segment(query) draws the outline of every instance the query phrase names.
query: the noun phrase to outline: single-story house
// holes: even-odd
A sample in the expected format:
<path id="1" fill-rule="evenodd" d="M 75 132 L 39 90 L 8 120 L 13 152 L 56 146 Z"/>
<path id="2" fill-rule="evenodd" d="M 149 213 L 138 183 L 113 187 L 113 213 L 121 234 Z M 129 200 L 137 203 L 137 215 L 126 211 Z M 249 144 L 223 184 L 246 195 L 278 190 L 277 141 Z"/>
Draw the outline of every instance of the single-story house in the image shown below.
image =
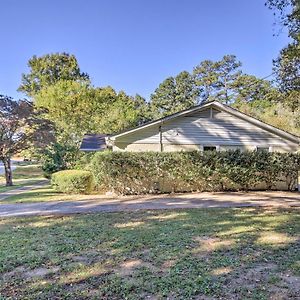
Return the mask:
<path id="1" fill-rule="evenodd" d="M 299 150 L 300 138 L 292 134 L 265 123 L 257 119 L 247 115 L 231 107 L 216 101 L 213 101 L 184 110 L 163 118 L 149 122 L 132 129 L 113 135 L 85 135 L 81 147 L 81 151 L 100 151 L 108 148 L 114 151 L 130 151 L 134 152 L 143 151 L 186 151 L 197 150 L 201 151 L 214 150 L 219 151 L 240 149 L 241 151 L 246 150 L 264 150 L 272 152 L 295 152 Z"/>

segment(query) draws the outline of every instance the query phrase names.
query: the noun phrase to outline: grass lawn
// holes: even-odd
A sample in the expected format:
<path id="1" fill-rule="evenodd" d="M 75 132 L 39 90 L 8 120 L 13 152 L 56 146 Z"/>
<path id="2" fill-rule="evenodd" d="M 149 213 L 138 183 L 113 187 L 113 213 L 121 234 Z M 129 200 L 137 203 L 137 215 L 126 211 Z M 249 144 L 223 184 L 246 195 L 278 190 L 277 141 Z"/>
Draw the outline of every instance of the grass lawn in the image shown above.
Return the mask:
<path id="1" fill-rule="evenodd" d="M 66 194 L 58 192 L 53 189 L 52 189 L 50 185 L 47 185 L 40 188 L 34 189 L 17 195 L 9 197 L 1 201 L 1 203 L 25 203 L 40 202 L 55 201 L 68 200 L 72 201 L 77 200 L 92 199 L 90 198 L 94 196 L 88 195 Z"/>
<path id="2" fill-rule="evenodd" d="M 298 208 L 291 209 L 233 208 L 231 209 L 207 209 L 156 211 L 143 211 L 123 213 L 110 213 L 56 217 L 9 218 L 0 220 L 0 295 L 5 299 L 300 299 L 300 245 L 299 241 L 300 225 L 300 212 Z"/>
<path id="3" fill-rule="evenodd" d="M 15 189 L 19 187 L 33 184 L 41 180 L 45 179 L 43 175 L 43 173 L 39 165 L 27 163 L 22 163 L 17 166 L 17 167 L 13 172 L 13 180 L 14 186 L 10 187 L 6 187 L 5 184 L 5 179 L 4 175 L 0 175 L 0 193 Z"/>

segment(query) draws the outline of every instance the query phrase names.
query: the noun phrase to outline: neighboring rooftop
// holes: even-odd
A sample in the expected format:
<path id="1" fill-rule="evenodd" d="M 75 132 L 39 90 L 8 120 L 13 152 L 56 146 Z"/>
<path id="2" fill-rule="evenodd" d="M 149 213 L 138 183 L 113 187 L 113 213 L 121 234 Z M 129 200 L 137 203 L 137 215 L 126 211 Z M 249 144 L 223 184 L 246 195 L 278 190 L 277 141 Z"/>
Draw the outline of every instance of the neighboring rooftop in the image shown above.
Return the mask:
<path id="1" fill-rule="evenodd" d="M 80 148 L 81 151 L 87 151 L 85 152 L 94 151 L 101 151 L 107 149 L 107 147 L 105 139 L 108 135 L 104 134 L 85 134 L 82 141 Z"/>

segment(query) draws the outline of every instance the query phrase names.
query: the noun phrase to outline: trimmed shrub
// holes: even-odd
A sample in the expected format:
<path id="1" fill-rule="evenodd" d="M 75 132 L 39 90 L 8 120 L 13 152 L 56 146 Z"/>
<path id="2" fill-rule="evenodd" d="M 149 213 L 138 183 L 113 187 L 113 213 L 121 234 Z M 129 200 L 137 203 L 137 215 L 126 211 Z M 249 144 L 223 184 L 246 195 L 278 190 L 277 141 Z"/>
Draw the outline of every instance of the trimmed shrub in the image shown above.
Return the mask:
<path id="1" fill-rule="evenodd" d="M 51 184 L 55 190 L 65 193 L 86 194 L 90 193 L 93 188 L 93 177 L 92 173 L 88 171 L 76 170 L 66 170 L 53 173 L 51 179 Z"/>
<path id="2" fill-rule="evenodd" d="M 297 173 L 300 168 L 300 155 L 288 153 L 246 152 L 235 151 L 217 152 L 165 152 L 113 152 L 108 151 L 95 153 L 87 167 L 94 175 L 96 189 L 100 191 L 111 191 L 122 194 L 162 193 L 167 192 L 214 191 L 239 190 L 266 189 L 275 189 L 278 181 L 283 181 L 287 189 L 294 190 L 297 178 Z"/>

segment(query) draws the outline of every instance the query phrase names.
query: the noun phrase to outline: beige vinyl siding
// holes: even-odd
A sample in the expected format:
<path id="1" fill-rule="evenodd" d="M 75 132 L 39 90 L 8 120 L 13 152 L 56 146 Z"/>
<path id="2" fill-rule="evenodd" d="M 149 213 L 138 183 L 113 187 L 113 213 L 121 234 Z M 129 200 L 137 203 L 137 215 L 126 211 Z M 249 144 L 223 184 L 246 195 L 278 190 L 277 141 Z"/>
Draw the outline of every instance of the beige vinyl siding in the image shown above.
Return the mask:
<path id="1" fill-rule="evenodd" d="M 203 118 L 196 117 L 193 115 L 172 120 L 163 126 L 163 143 L 178 144 L 214 145 L 219 146 L 225 145 L 230 146 L 273 146 L 289 148 L 297 145 L 282 138 L 274 134 L 260 128 L 246 121 L 231 115 L 225 112 L 219 112 L 213 109 L 213 117 Z"/>
<path id="2" fill-rule="evenodd" d="M 237 150 L 244 151 L 254 151 L 256 148 L 256 146 L 250 145 L 222 145 L 219 147 L 219 151 L 233 151 Z"/>
<path id="3" fill-rule="evenodd" d="M 276 151 L 285 152 L 289 151 L 293 152 L 298 149 L 298 145 L 271 132 L 265 130 L 247 121 L 232 115 L 230 113 L 210 108 L 205 110 L 196 112 L 190 115 L 182 116 L 171 120 L 161 124 L 163 151 L 178 151 L 201 150 L 205 146 L 217 146 L 218 150 L 231 150 L 235 149 L 248 150 L 255 150 L 257 146 L 264 147 L 271 147 L 272 151 Z M 154 125 L 116 138 L 113 150 L 140 151 L 160 151 L 160 138 L 159 125 Z"/>
<path id="4" fill-rule="evenodd" d="M 182 145 L 176 144 L 163 144 L 163 151 L 168 152 L 185 151 L 193 151 L 197 150 L 198 151 L 202 151 L 202 147 L 201 145 L 189 144 Z"/>
<path id="5" fill-rule="evenodd" d="M 113 151 L 123 151 L 138 152 L 142 152 L 153 151 L 158 152 L 160 151 L 160 147 L 159 143 L 153 144 L 155 143 L 129 143 L 131 144 L 125 143 L 121 143 L 117 142 L 113 147 Z"/>
<path id="6" fill-rule="evenodd" d="M 201 118 L 193 116 L 182 117 L 171 121 L 163 126 L 163 143 L 182 144 L 197 144 L 236 145 L 242 145 L 246 144 L 257 145 L 262 145 L 279 144 L 286 145 L 287 142 L 279 137 L 260 128 L 248 122 L 224 112 L 217 113 L 214 110 L 213 118 Z"/>
<path id="7" fill-rule="evenodd" d="M 155 126 L 148 127 L 144 129 L 135 132 L 122 136 L 115 141 L 118 143 L 123 143 L 127 144 L 131 143 L 148 144 L 158 144 L 160 140 L 159 131 L 159 126 L 155 125 Z"/>

